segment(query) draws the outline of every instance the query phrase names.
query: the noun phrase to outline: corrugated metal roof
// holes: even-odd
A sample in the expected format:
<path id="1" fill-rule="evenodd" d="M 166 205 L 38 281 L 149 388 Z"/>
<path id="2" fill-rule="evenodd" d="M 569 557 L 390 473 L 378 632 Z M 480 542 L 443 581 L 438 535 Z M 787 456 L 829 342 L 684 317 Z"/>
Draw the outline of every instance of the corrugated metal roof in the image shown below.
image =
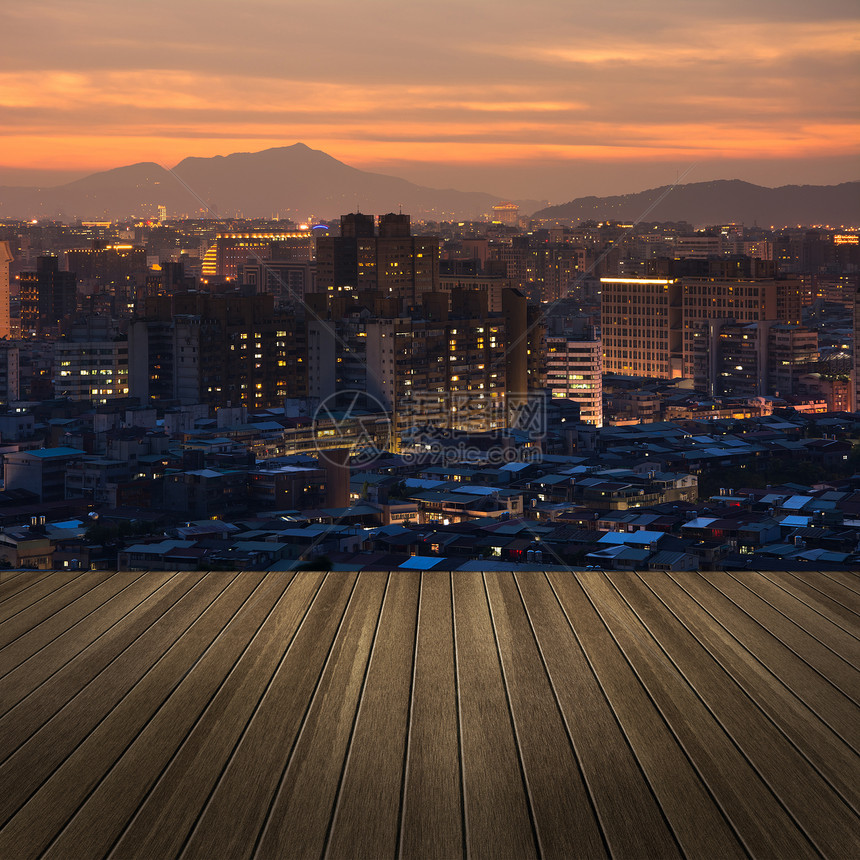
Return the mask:
<path id="1" fill-rule="evenodd" d="M 0 856 L 80 858 L 396 857 L 847 857 L 856 855 L 860 822 L 858 623 L 860 575 L 844 573 L 486 572 L 313 572 L 55 573 L 32 571 L 0 575 Z"/>

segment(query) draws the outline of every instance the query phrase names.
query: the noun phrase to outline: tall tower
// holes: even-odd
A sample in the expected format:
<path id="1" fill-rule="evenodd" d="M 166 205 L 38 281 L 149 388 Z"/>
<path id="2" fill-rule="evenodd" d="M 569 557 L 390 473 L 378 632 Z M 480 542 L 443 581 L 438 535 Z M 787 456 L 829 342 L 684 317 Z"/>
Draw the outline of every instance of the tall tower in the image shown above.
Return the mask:
<path id="1" fill-rule="evenodd" d="M 423 294 L 439 290 L 439 239 L 435 237 L 412 236 L 409 215 L 390 213 L 380 216 L 378 236 L 374 232 L 373 216 L 355 213 L 341 217 L 341 235 L 337 237 L 321 237 L 317 242 L 317 289 L 322 292 L 346 288 L 354 290 L 379 290 L 384 296 L 398 299 L 404 308 L 420 301 Z"/>
<path id="2" fill-rule="evenodd" d="M 59 271 L 58 266 L 58 258 L 51 256 L 42 256 L 37 258 L 37 268 L 35 272 L 22 272 L 20 276 L 21 320 L 22 333 L 33 331 L 41 333 L 57 329 L 65 317 L 74 315 L 76 304 L 76 276 L 73 272 Z"/>
<path id="3" fill-rule="evenodd" d="M 10 296 L 11 292 L 10 277 L 10 265 L 14 258 L 9 242 L 3 241 L 0 244 L 0 338 L 7 339 L 12 337 L 10 310 Z"/>
<path id="4" fill-rule="evenodd" d="M 860 347 L 858 347 L 858 324 L 860 321 L 860 288 L 854 294 L 853 319 L 853 354 L 852 377 L 850 391 L 850 409 L 853 411 L 860 409 L 860 397 L 858 397 L 858 387 L 860 387 Z"/>

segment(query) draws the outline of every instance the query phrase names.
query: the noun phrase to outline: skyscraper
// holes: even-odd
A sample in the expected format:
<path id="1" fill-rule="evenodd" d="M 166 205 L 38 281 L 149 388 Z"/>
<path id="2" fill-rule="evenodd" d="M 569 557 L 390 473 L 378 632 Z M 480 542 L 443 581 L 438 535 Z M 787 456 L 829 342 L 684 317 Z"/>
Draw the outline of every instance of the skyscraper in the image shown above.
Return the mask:
<path id="1" fill-rule="evenodd" d="M 42 256 L 37 259 L 37 268 L 35 272 L 22 272 L 19 279 L 20 289 L 20 297 L 21 331 L 24 336 L 31 332 L 39 334 L 57 330 L 65 318 L 73 316 L 76 306 L 76 276 L 73 272 L 59 271 L 58 258 L 51 256 Z"/>
<path id="2" fill-rule="evenodd" d="M 713 261 L 712 271 L 701 276 L 613 277 L 602 278 L 602 303 L 601 326 L 603 334 L 605 372 L 661 378 L 708 378 L 708 373 L 698 364 L 707 358 L 707 349 L 700 344 L 707 341 L 709 324 L 719 320 L 741 324 L 769 321 L 796 325 L 800 320 L 800 284 L 796 279 L 759 278 L 748 267 L 730 268 L 731 261 Z"/>
<path id="3" fill-rule="evenodd" d="M 356 212 L 341 217 L 341 235 L 319 237 L 317 244 L 317 284 L 320 291 L 348 287 L 354 290 L 380 290 L 384 295 L 399 299 L 404 310 L 409 305 L 419 303 L 422 294 L 439 290 L 439 239 L 435 237 L 412 236 L 409 215 L 390 213 L 379 217 L 378 234 L 374 232 L 373 216 Z"/>
<path id="4" fill-rule="evenodd" d="M 0 338 L 12 338 L 10 310 L 10 296 L 11 292 L 10 275 L 10 265 L 14 259 L 9 242 L 4 241 L 0 243 Z"/>

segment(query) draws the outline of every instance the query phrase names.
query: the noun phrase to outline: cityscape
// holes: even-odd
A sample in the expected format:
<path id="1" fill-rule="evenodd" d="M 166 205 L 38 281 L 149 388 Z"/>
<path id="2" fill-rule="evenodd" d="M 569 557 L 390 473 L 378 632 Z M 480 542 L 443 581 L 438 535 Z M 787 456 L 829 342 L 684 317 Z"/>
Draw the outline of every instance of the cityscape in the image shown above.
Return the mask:
<path id="1" fill-rule="evenodd" d="M 739 2 L 505 3 L 279 2 L 35 0 L 3 10 L 0 109 L 0 859 L 29 860 L 847 860 L 860 846 L 860 48 L 856 2 Z"/>
<path id="2" fill-rule="evenodd" d="M 408 213 L 351 213 L 327 220 L 172 218 L 161 203 L 134 221 L 4 221 L 0 227 L 3 487 L 0 553 L 8 568 L 161 570 L 228 569 L 515 569 L 522 565 L 617 569 L 855 569 L 860 562 L 857 392 L 853 324 L 860 266 L 858 226 L 766 228 L 735 223 L 577 221 L 532 217 L 501 200 L 479 221 L 413 221 Z"/>

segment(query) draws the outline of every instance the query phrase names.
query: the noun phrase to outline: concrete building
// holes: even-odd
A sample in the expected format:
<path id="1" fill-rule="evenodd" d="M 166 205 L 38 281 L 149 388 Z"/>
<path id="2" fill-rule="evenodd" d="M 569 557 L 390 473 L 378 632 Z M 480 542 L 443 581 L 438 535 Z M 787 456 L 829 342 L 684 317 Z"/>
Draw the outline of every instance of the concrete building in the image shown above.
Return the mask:
<path id="1" fill-rule="evenodd" d="M 312 260 L 314 255 L 315 235 L 309 230 L 229 232 L 217 234 L 214 242 L 205 253 L 202 264 L 202 273 L 204 280 L 236 280 L 238 273 L 238 267 L 251 260 L 256 263 L 283 256 L 282 247 L 290 247 L 290 259 L 305 260 Z"/>
<path id="2" fill-rule="evenodd" d="M 18 346 L 13 342 L 5 341 L 0 343 L 0 404 L 7 404 L 19 399 L 20 389 L 19 362 L 19 353 Z"/>
<path id="3" fill-rule="evenodd" d="M 747 268 L 737 267 L 730 261 L 713 261 L 713 274 L 705 277 L 602 277 L 602 307 L 601 326 L 603 334 L 605 372 L 660 378 L 703 378 L 701 362 L 708 349 L 709 327 L 714 321 L 732 321 L 740 325 L 767 321 L 795 325 L 800 322 L 800 281 L 747 277 Z"/>
<path id="4" fill-rule="evenodd" d="M 593 326 L 584 327 L 580 332 L 573 331 L 557 334 L 547 333 L 547 360 L 546 383 L 553 399 L 567 399 L 579 403 L 581 421 L 599 427 L 603 426 L 602 365 L 602 343 Z"/>
<path id="5" fill-rule="evenodd" d="M 11 263 L 14 259 L 10 243 L 5 241 L 0 241 L 0 339 L 8 339 L 13 337 L 12 325 L 10 311 L 11 286 L 10 273 Z"/>
<path id="6" fill-rule="evenodd" d="M 71 272 L 60 271 L 58 258 L 51 256 L 38 257 L 36 271 L 22 272 L 19 277 L 21 334 L 25 337 L 32 333 L 38 334 L 57 333 L 63 321 L 74 314 L 76 307 L 76 275 Z"/>
<path id="7" fill-rule="evenodd" d="M 438 237 L 412 236 L 409 215 L 390 213 L 379 217 L 378 233 L 374 232 L 373 216 L 355 213 L 341 217 L 341 236 L 321 236 L 317 241 L 317 288 L 323 292 L 348 287 L 354 290 L 377 290 L 400 301 L 403 309 L 420 302 L 421 295 L 439 290 L 439 272 L 440 242 Z"/>
<path id="8" fill-rule="evenodd" d="M 517 204 L 510 202 L 503 202 L 493 206 L 493 222 L 508 226 L 517 226 L 519 219 L 519 208 Z"/>
<path id="9" fill-rule="evenodd" d="M 309 261 L 281 260 L 263 260 L 242 264 L 237 267 L 238 278 L 242 285 L 252 288 L 254 292 L 272 294 L 275 298 L 276 308 L 303 302 L 306 295 L 316 291 L 316 264 Z"/>
<path id="10" fill-rule="evenodd" d="M 129 396 L 129 346 L 127 339 L 93 340 L 82 341 L 61 339 L 54 344 L 54 388 L 56 396 L 73 400 L 87 400 L 97 403 L 105 403 L 109 400 Z"/>
<path id="11" fill-rule="evenodd" d="M 65 476 L 67 464 L 86 456 L 84 451 L 66 447 L 51 448 L 7 453 L 4 457 L 4 490 L 24 489 L 36 494 L 41 502 L 59 501 L 65 499 Z"/>
<path id="12" fill-rule="evenodd" d="M 174 399 L 183 404 L 206 403 L 217 406 L 240 405 L 262 408 L 280 405 L 285 397 L 305 397 L 307 390 L 306 338 L 304 321 L 291 314 L 275 314 L 273 296 L 263 294 L 250 296 L 184 293 L 148 298 L 140 318 L 132 322 L 129 331 L 130 394 L 143 398 Z"/>
<path id="13" fill-rule="evenodd" d="M 677 378 L 683 375 L 682 285 L 677 278 L 625 278 L 607 277 L 601 279 L 602 299 L 601 325 L 604 353 L 604 372 L 661 378 Z"/>

